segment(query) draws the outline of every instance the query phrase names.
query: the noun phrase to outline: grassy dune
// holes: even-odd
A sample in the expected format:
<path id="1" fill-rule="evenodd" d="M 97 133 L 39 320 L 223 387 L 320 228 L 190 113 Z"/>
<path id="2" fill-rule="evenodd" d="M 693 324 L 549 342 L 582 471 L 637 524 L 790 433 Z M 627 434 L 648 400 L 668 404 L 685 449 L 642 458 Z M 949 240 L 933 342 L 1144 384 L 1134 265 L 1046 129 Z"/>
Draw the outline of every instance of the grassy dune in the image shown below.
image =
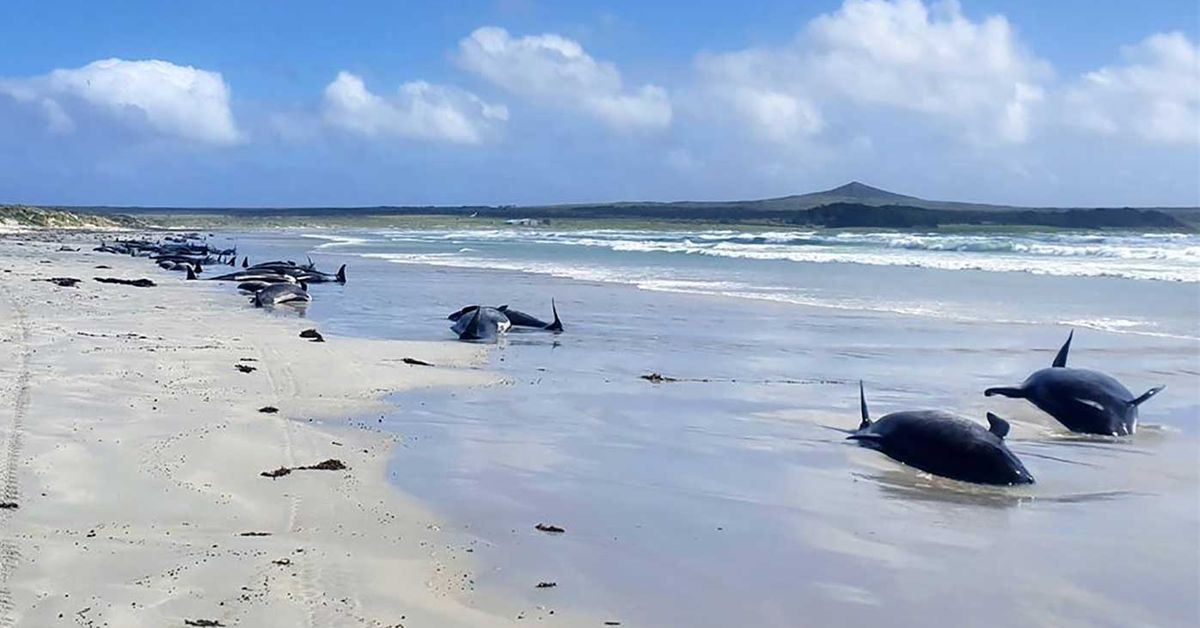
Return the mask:
<path id="1" fill-rule="evenodd" d="M 23 205 L 0 205 L 0 226 L 78 229 L 101 229 L 136 228 L 144 226 L 140 220 L 127 216 L 115 214 L 101 215 Z"/>

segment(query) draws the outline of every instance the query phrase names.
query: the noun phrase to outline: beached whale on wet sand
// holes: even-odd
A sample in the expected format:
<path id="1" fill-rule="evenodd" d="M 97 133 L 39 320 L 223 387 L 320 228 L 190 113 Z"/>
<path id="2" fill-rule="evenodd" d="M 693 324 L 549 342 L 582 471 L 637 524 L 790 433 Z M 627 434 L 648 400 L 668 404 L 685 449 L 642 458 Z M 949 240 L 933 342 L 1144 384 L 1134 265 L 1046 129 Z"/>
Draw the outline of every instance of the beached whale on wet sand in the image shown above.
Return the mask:
<path id="1" fill-rule="evenodd" d="M 1074 432 L 1122 436 L 1135 434 L 1137 427 L 1139 406 L 1165 388 L 1157 385 L 1137 397 L 1113 377 L 1097 371 L 1067 367 L 1067 359 L 1073 335 L 1072 331 L 1054 359 L 1051 367 L 1035 371 L 1018 387 L 993 387 L 985 390 L 986 397 L 996 395 L 1026 399 Z"/>
<path id="2" fill-rule="evenodd" d="M 494 341 L 511 327 L 511 323 L 504 313 L 496 308 L 482 306 L 484 307 L 476 307 L 467 314 L 462 315 L 451 328 L 453 332 L 457 334 L 460 340 L 473 341 Z"/>
<path id="3" fill-rule="evenodd" d="M 298 284 L 288 283 L 274 283 L 256 292 L 253 298 L 254 307 L 260 307 L 284 303 L 296 303 L 311 302 L 311 297 L 307 291 L 307 285 L 303 283 Z"/>
<path id="4" fill-rule="evenodd" d="M 938 410 L 901 411 L 886 415 L 874 421 L 870 419 L 864 392 L 860 381 L 861 422 L 857 431 L 847 437 L 862 446 L 876 450 L 902 463 L 932 474 L 971 483 L 994 485 L 1033 484 L 1034 479 L 1021 462 L 1008 448 L 1004 440 L 1010 429 L 1008 422 L 988 412 L 989 428 L 950 413 Z"/>
<path id="5" fill-rule="evenodd" d="M 524 312 L 512 309 L 507 305 L 501 305 L 494 308 L 505 315 L 512 327 L 521 327 L 548 331 L 559 333 L 563 331 L 563 325 L 558 315 L 555 302 L 551 299 L 553 322 L 547 322 Z M 475 305 L 468 305 L 447 316 L 447 320 L 458 321 L 463 317 L 477 310 L 481 306 Z"/>

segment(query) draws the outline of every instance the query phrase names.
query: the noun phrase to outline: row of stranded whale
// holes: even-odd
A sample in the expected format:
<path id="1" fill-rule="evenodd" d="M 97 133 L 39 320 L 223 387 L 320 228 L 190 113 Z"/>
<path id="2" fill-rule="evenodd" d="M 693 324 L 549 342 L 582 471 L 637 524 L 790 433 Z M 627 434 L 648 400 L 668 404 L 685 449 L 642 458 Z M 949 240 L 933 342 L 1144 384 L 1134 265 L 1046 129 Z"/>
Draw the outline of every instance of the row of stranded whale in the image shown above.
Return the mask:
<path id="1" fill-rule="evenodd" d="M 310 258 L 305 265 L 289 260 L 279 260 L 250 264 L 249 257 L 244 256 L 240 270 L 208 278 L 217 281 L 236 281 L 238 290 L 251 295 L 251 302 L 257 307 L 285 304 L 304 304 L 313 300 L 307 285 L 314 283 L 346 283 L 345 264 L 332 274 L 319 271 Z M 198 280 L 207 266 L 237 266 L 237 248 L 217 249 L 202 240 L 200 234 L 190 233 L 179 235 L 169 235 L 157 241 L 143 240 L 118 240 L 112 243 L 101 242 L 93 251 L 149 258 L 165 270 L 186 272 L 188 280 Z M 494 341 L 514 327 L 560 333 L 564 330 L 553 299 L 551 305 L 553 320 L 548 322 L 505 305 L 496 307 L 473 305 L 462 308 L 447 317 L 455 324 L 450 328 L 462 341 Z"/>
<path id="2" fill-rule="evenodd" d="M 995 414 L 987 413 L 988 427 L 942 410 L 913 410 L 896 412 L 871 420 L 863 387 L 860 381 L 861 424 L 847 438 L 886 455 L 899 462 L 931 474 L 971 483 L 1007 486 L 1033 484 L 1035 479 L 1005 443 L 1011 425 Z M 1165 388 L 1159 385 L 1136 397 L 1113 377 L 1097 371 L 1066 366 L 1073 335 L 1072 331 L 1049 367 L 1035 371 L 1020 386 L 987 388 L 983 393 L 989 397 L 997 395 L 1028 400 L 1074 433 L 1110 436 L 1130 436 L 1137 430 L 1139 406 Z M 308 291 L 308 283 L 346 283 L 345 264 L 333 275 L 317 270 L 311 259 L 306 264 L 277 260 L 250 265 L 248 257 L 243 257 L 240 270 L 210 278 L 214 280 L 238 282 L 238 289 L 249 294 L 255 307 L 308 303 L 312 298 Z M 123 240 L 98 246 L 93 250 L 150 258 L 166 270 L 186 272 L 188 279 L 197 279 L 206 266 L 236 266 L 237 249 L 216 249 L 199 240 L 199 234 L 171 235 L 159 241 Z M 467 305 L 446 317 L 453 322 L 451 330 L 463 341 L 494 341 L 514 327 L 562 334 L 564 327 L 552 299 L 552 320 L 548 322 L 505 305 L 495 306 Z"/>
<path id="3" fill-rule="evenodd" d="M 257 307 L 288 303 L 306 303 L 313 300 L 307 288 L 311 283 L 346 283 L 345 264 L 334 274 L 319 271 L 310 259 L 307 264 L 298 264 L 293 261 L 276 260 L 250 265 L 248 256 L 242 258 L 241 270 L 208 278 L 217 281 L 236 281 L 238 290 L 251 295 L 251 302 Z M 188 280 L 196 280 L 205 271 L 204 266 L 237 266 L 237 248 L 217 249 L 199 239 L 198 234 L 186 234 L 181 236 L 168 236 L 159 241 L 135 240 L 119 240 L 111 244 L 102 242 L 95 251 L 149 258 L 165 270 L 186 272 Z"/>

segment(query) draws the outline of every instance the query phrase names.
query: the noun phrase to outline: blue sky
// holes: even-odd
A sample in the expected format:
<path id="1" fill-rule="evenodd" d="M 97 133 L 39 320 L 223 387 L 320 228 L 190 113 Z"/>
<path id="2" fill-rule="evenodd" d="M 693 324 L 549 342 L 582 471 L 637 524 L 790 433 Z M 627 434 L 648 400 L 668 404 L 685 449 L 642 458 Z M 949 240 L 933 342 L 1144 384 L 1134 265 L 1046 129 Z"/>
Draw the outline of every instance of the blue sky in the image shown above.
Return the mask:
<path id="1" fill-rule="evenodd" d="M 565 2 L 494 0 L 485 2 L 11 2 L 0 5 L 0 31 L 7 53 L 0 57 L 0 202 L 136 205 L 323 205 L 541 203 L 601 200 L 757 198 L 823 189 L 854 179 L 922 197 L 1038 205 L 1200 205 L 1200 16 L 1195 2 L 861 0 L 809 2 Z"/>

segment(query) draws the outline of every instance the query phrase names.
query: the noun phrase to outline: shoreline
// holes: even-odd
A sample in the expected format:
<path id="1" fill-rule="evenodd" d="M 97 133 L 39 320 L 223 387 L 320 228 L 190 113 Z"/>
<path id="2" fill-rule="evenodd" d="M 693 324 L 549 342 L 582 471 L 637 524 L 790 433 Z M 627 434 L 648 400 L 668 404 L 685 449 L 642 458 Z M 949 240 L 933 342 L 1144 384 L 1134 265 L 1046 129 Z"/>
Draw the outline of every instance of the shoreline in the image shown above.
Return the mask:
<path id="1" fill-rule="evenodd" d="M 450 548 L 463 541 L 449 538 L 439 517 L 387 481 L 387 462 L 399 437 L 370 427 L 362 418 L 395 407 L 383 398 L 410 389 L 495 385 L 499 376 L 477 368 L 484 350 L 451 342 L 388 341 L 329 336 L 326 343 L 310 343 L 296 336 L 312 322 L 238 307 L 240 296 L 222 285 L 185 281 L 180 274 L 162 272 L 144 260 L 91 252 L 91 234 L 36 231 L 0 238 L 0 426 L 4 436 L 3 501 L 14 505 L 0 511 L 0 625 L 165 626 L 206 619 L 227 626 L 439 626 L 508 624 L 512 615 L 480 611 L 479 605 L 519 612 L 519 605 L 467 598 L 473 567 Z M 300 470 L 278 479 L 259 476 L 267 470 L 316 464 L 329 459 L 342 461 L 347 470 Z M 96 283 L 92 276 L 150 277 L 158 286 L 144 288 Z M 63 287 L 37 279 L 67 276 L 83 280 L 75 287 Z M 440 365 L 427 367 L 403 364 L 405 356 Z M 59 251 L 63 238 L 81 251 Z M 265 405 L 279 408 L 276 415 L 258 412 Z M 235 363 L 256 369 L 243 374 Z"/>

